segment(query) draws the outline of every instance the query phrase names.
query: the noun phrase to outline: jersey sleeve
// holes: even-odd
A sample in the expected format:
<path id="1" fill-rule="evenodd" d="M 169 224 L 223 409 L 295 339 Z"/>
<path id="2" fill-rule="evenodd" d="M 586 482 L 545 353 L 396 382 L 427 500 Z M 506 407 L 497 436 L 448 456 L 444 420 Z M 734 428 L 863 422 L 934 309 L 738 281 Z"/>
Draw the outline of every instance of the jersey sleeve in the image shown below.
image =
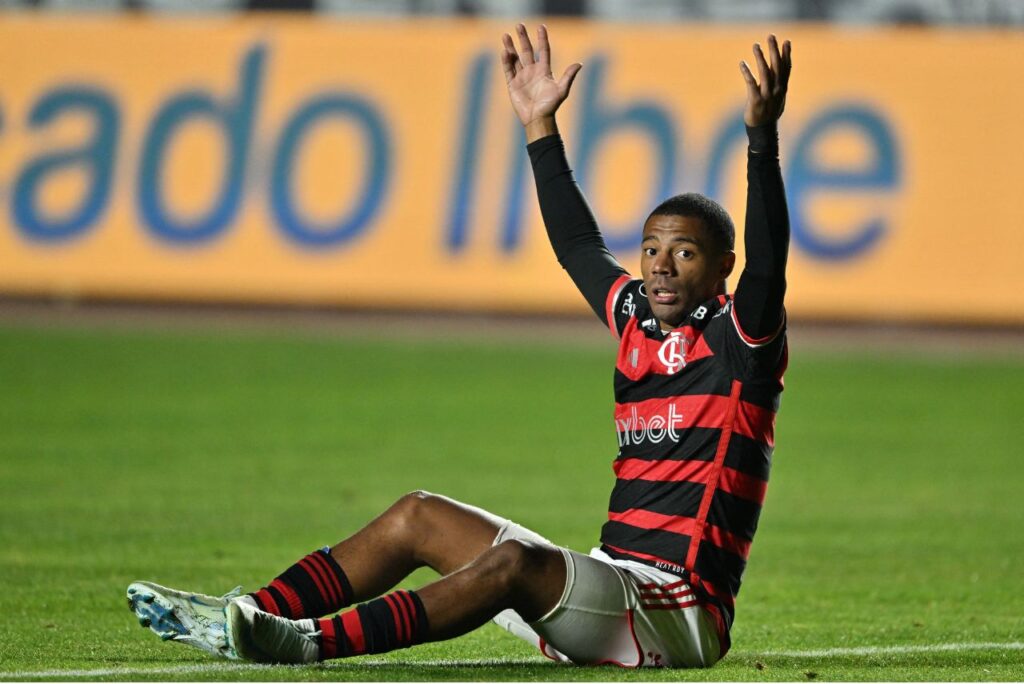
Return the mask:
<path id="1" fill-rule="evenodd" d="M 748 382 L 776 382 L 780 378 L 788 363 L 788 347 L 785 314 L 777 329 L 760 338 L 754 338 L 748 334 L 740 324 L 735 307 L 735 300 L 730 299 L 717 313 L 704 334 L 716 355 L 724 360 L 735 378 Z"/>
<path id="2" fill-rule="evenodd" d="M 735 292 L 731 316 L 743 340 L 755 346 L 766 344 L 783 330 L 785 317 L 783 304 L 786 287 L 786 271 L 790 233 L 788 212 L 779 162 L 777 126 L 773 124 L 747 129 L 749 140 L 747 168 L 747 198 L 744 236 L 746 263 Z"/>
<path id="3" fill-rule="evenodd" d="M 643 309 L 646 299 L 641 289 L 643 281 L 638 279 L 634 280 L 628 275 L 623 275 L 615 281 L 609 290 L 606 299 L 606 318 L 611 334 L 616 340 L 620 339 L 630 319 L 638 315 L 638 310 Z"/>
<path id="4" fill-rule="evenodd" d="M 569 167 L 561 137 L 557 134 L 542 138 L 529 144 L 527 148 L 534 174 L 540 207 L 549 240 L 557 258 L 597 316 L 614 331 L 614 322 L 609 316 L 609 298 L 623 278 L 628 279 L 628 274 L 606 247 L 594 217 Z"/>

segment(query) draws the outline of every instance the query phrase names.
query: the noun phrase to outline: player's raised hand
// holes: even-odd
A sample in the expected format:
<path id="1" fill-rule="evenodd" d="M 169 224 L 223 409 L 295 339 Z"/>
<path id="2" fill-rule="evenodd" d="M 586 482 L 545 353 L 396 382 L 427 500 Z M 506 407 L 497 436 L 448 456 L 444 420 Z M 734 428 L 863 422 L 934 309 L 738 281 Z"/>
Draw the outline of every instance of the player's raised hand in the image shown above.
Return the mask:
<path id="1" fill-rule="evenodd" d="M 746 125 L 753 127 L 776 121 L 783 112 L 792 65 L 791 54 L 791 45 L 788 40 L 784 42 L 780 51 L 777 39 L 774 35 L 768 35 L 768 60 L 759 44 L 755 43 L 753 47 L 754 56 L 758 71 L 758 79 L 753 74 L 745 61 L 740 61 L 740 69 L 747 86 L 747 97 L 744 118 Z"/>
<path id="2" fill-rule="evenodd" d="M 519 119 L 524 126 L 543 118 L 552 116 L 568 95 L 572 84 L 582 65 L 578 63 L 569 65 L 559 80 L 554 79 L 551 68 L 551 54 L 546 26 L 540 25 L 537 31 L 537 52 L 535 57 L 533 46 L 526 28 L 523 24 L 518 24 L 516 30 L 520 46 L 518 51 L 510 34 L 503 34 L 502 64 L 512 105 Z"/>

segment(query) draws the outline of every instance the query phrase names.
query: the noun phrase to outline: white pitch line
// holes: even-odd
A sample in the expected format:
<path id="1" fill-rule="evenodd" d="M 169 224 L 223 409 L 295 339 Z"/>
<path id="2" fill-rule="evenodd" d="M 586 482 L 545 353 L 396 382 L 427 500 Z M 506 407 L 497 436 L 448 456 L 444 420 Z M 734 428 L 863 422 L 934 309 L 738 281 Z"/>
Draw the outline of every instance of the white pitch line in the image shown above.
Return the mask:
<path id="1" fill-rule="evenodd" d="M 211 662 L 211 663 L 146 668 L 140 667 L 109 668 L 86 670 L 51 670 L 8 672 L 0 672 L 0 680 L 18 680 L 48 678 L 93 678 L 122 675 L 128 676 L 158 674 L 177 674 L 245 671 L 283 667 L 305 668 L 310 666 L 278 666 L 262 664 L 244 663 Z M 360 666 L 447 666 L 451 667 L 466 666 L 474 667 L 545 664 L 551 662 L 538 655 L 535 659 L 513 658 L 498 658 L 479 660 L 438 659 L 430 660 L 405 661 L 365 658 L 347 663 L 347 667 Z M 324 669 L 332 669 L 330 664 L 319 666 Z"/>
<path id="2" fill-rule="evenodd" d="M 223 672 L 245 670 L 252 668 L 263 668 L 268 666 L 236 663 L 211 663 L 207 664 L 185 665 L 145 668 L 136 667 L 93 669 L 89 670 L 61 670 L 57 669 L 36 671 L 0 672 L 0 679 L 7 680 L 18 680 L 42 678 L 94 678 L 119 675 L 174 674 L 209 672 Z"/>
<path id="3" fill-rule="evenodd" d="M 900 654 L 992 650 L 1024 650 L 1024 642 L 980 642 L 891 646 L 855 647 L 808 650 L 749 652 L 735 652 L 736 656 L 772 658 L 820 658 L 849 656 L 896 655 Z M 22 680 L 46 678 L 94 678 L 112 676 L 125 676 L 250 671 L 275 667 L 270 665 L 213 662 L 213 663 L 146 668 L 138 667 L 112 668 L 85 670 L 54 670 L 0 672 L 0 680 Z M 470 666 L 475 667 L 509 665 L 543 665 L 550 661 L 538 659 L 500 658 L 470 661 L 450 659 L 404 661 L 377 659 L 364 659 L 351 662 L 350 666 L 401 666 L 405 667 L 428 666 Z M 330 669 L 329 665 L 320 667 Z"/>
<path id="4" fill-rule="evenodd" d="M 982 642 L 978 643 L 958 643 L 891 646 L 877 646 L 785 651 L 768 651 L 756 654 L 748 653 L 743 655 L 752 656 L 795 658 L 816 658 L 844 656 L 894 655 L 916 653 L 947 652 L 985 650 L 1024 650 L 1024 643 L 1020 642 L 999 643 L 995 642 Z"/>

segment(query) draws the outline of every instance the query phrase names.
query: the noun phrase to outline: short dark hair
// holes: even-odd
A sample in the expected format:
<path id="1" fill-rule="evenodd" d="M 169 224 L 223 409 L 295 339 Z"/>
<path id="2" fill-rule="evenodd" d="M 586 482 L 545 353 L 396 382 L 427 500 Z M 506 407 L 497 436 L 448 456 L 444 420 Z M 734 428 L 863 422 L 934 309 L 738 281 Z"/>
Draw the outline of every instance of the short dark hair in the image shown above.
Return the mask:
<path id="1" fill-rule="evenodd" d="M 723 252 L 733 250 L 735 243 L 735 228 L 732 220 L 724 208 L 713 200 L 699 193 L 685 193 L 668 198 L 656 207 L 648 216 L 676 216 L 696 218 L 701 220 L 713 243 L 713 247 Z"/>

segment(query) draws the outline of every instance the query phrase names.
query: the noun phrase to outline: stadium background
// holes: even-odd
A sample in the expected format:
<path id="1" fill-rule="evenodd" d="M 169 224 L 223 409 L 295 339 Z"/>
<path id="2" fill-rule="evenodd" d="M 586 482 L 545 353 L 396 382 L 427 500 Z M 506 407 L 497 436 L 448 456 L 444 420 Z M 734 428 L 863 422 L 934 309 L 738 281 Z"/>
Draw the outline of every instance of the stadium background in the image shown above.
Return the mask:
<path id="1" fill-rule="evenodd" d="M 793 343 L 773 483 L 737 615 L 736 651 L 707 677 L 729 679 L 1019 679 L 1024 618 L 1019 460 L 1024 402 L 1023 139 L 1020 134 L 1023 3 L 865 0 L 681 1 L 318 0 L 314 2 L 135 0 L 0 1 L 0 398 L 0 610 L 5 618 L 0 678 L 620 678 L 628 672 L 556 670 L 495 629 L 383 660 L 304 672 L 232 670 L 147 639 L 118 601 L 124 585 L 140 577 L 212 592 L 262 582 L 310 548 L 348 533 L 410 488 L 427 488 L 492 508 L 579 550 L 593 543 L 611 484 L 610 344 L 548 251 L 518 128 L 507 104 L 495 46 L 515 21 L 544 17 L 552 31 L 556 71 L 573 59 L 585 65 L 560 119 L 573 164 L 615 251 L 635 273 L 639 226 L 655 201 L 681 189 L 707 192 L 743 222 L 742 84 L 735 65 L 770 30 L 793 40 L 796 70 L 780 137 L 793 229 L 788 305 Z"/>

